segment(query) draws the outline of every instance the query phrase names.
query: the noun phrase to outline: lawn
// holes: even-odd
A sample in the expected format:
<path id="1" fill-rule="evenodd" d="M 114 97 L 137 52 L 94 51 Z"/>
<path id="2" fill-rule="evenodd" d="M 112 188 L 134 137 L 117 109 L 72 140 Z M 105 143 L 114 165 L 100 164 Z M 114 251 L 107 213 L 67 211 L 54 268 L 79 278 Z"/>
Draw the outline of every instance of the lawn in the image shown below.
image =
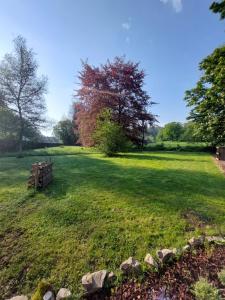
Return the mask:
<path id="1" fill-rule="evenodd" d="M 106 158 L 96 152 L 76 147 L 61 147 L 52 149 L 31 151 L 24 158 L 6 157 L 0 158 L 0 286 L 1 293 L 0 300 L 18 292 L 29 294 L 35 287 L 40 279 L 45 278 L 53 282 L 56 288 L 64 286 L 68 287 L 77 295 L 81 290 L 80 280 L 84 273 L 105 268 L 112 270 L 117 269 L 122 261 L 133 255 L 142 262 L 146 252 L 154 253 L 159 247 L 176 247 L 183 246 L 188 238 L 201 232 L 218 233 L 225 231 L 225 177 L 215 164 L 211 155 L 207 153 L 155 152 L 130 153 L 112 158 Z M 54 182 L 42 192 L 27 191 L 26 182 L 31 164 L 36 161 L 45 159 L 51 153 L 51 159 L 54 163 Z"/>

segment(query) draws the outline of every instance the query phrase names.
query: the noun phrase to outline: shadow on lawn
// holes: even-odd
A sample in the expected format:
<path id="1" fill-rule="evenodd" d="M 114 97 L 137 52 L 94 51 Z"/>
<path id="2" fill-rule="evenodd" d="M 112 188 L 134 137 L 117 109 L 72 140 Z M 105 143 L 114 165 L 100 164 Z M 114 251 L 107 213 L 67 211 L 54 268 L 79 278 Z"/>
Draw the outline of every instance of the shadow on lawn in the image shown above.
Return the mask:
<path id="1" fill-rule="evenodd" d="M 47 197 L 60 199 L 70 193 L 76 196 L 76 188 L 85 193 L 89 188 L 101 192 L 108 191 L 120 198 L 120 202 L 125 201 L 128 207 L 133 208 L 142 209 L 144 214 L 148 214 L 153 211 L 157 213 L 173 212 L 182 212 L 190 209 L 198 211 L 211 220 L 217 219 L 224 219 L 225 211 L 224 203 L 225 191 L 225 179 L 220 174 L 213 175 L 203 171 L 196 171 L 184 169 L 172 169 L 168 168 L 162 169 L 157 169 L 149 167 L 121 166 L 110 161 L 110 159 L 95 158 L 90 156 L 81 155 L 74 157 L 58 158 L 55 164 L 55 179 L 51 186 L 43 192 Z M 83 204 L 84 210 L 90 200 Z M 140 155 L 140 159 L 145 159 L 143 155 Z M 132 153 L 129 158 L 134 158 Z"/>
<path id="2" fill-rule="evenodd" d="M 176 156 L 182 156 L 182 158 L 174 157 L 163 156 L 157 155 L 152 155 L 148 153 L 144 154 L 135 154 L 131 153 L 133 154 L 124 154 L 117 157 L 120 158 L 131 159 L 146 160 L 150 160 L 169 161 L 179 161 L 188 162 L 193 161 L 193 153 L 185 153 L 185 158 L 183 157 L 184 155 L 184 153 L 175 153 Z M 205 162 L 205 160 L 199 159 L 195 161 L 198 162 Z M 204 157 L 205 155 L 206 154 L 201 154 L 201 157 Z M 190 159 L 186 157 L 190 155 Z M 166 152 L 167 155 L 169 153 L 167 152 Z M 165 154 L 165 152 L 163 153 Z"/>

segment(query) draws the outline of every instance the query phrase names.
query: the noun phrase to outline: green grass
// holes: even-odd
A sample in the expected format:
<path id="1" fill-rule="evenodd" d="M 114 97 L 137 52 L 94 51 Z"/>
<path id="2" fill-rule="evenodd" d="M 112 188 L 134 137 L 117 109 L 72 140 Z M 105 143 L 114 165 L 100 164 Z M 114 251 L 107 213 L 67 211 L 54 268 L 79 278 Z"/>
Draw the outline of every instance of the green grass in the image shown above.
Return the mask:
<path id="1" fill-rule="evenodd" d="M 112 158 L 105 158 L 99 153 L 78 147 L 60 147 L 44 150 L 31 151 L 28 156 L 23 158 L 9 157 L 0 157 L 0 288 L 1 292 L 0 299 L 6 299 L 10 294 L 23 293 L 28 294 L 35 288 L 39 280 L 43 278 L 50 280 L 57 288 L 67 286 L 75 293 L 79 293 L 81 289 L 80 279 L 84 273 L 105 268 L 112 270 L 117 269 L 122 261 L 133 255 L 142 262 L 147 252 L 155 253 L 156 249 L 163 247 L 177 247 L 185 245 L 187 239 L 204 231 L 208 233 L 217 233 L 225 230 L 225 178 L 214 163 L 210 154 L 204 153 L 151 152 L 131 153 Z M 47 158 L 49 152 L 54 164 L 54 182 L 42 192 L 27 191 L 26 182 L 32 162 Z M 182 214 L 191 210 L 204 223 L 204 227 L 191 232 L 186 230 L 187 221 Z"/>

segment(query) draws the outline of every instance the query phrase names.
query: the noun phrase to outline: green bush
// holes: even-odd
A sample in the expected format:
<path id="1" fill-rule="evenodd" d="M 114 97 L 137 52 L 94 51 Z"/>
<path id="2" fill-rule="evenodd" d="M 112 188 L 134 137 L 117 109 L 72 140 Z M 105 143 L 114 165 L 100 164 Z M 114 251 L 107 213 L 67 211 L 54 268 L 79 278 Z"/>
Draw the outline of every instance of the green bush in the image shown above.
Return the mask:
<path id="1" fill-rule="evenodd" d="M 117 152 L 121 152 L 127 150 L 130 146 L 126 137 L 125 136 L 123 131 L 120 125 L 113 121 L 111 115 L 111 111 L 108 109 L 104 109 L 99 116 L 97 122 L 97 124 L 95 132 L 93 136 L 95 143 L 95 144 L 99 150 L 107 156 L 112 156 L 116 154 Z"/>
<path id="2" fill-rule="evenodd" d="M 193 293 L 195 296 L 197 300 L 219 300 L 222 298 L 219 296 L 219 292 L 218 289 L 214 287 L 204 278 L 202 278 L 200 277 L 198 281 L 195 284 L 193 289 Z"/>
<path id="3" fill-rule="evenodd" d="M 225 286 L 225 268 L 223 269 L 218 273 L 218 277 L 221 283 Z"/>

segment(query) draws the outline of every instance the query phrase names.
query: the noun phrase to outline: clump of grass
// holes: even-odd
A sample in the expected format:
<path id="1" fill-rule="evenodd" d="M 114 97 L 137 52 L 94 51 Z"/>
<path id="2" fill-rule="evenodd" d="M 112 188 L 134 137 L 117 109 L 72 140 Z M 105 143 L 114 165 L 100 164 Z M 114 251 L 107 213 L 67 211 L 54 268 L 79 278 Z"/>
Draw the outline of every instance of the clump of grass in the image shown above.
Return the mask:
<path id="1" fill-rule="evenodd" d="M 37 288 L 34 294 L 31 299 L 32 300 L 42 300 L 44 295 L 48 290 L 52 290 L 51 284 L 45 280 L 41 280 L 39 283 Z"/>
<path id="2" fill-rule="evenodd" d="M 214 287 L 204 278 L 200 277 L 198 281 L 195 284 L 193 289 L 193 293 L 195 296 L 197 300 L 221 300 L 218 289 Z"/>
<path id="3" fill-rule="evenodd" d="M 225 284 L 225 268 L 223 269 L 218 273 L 218 277 L 220 281 L 224 286 Z"/>

